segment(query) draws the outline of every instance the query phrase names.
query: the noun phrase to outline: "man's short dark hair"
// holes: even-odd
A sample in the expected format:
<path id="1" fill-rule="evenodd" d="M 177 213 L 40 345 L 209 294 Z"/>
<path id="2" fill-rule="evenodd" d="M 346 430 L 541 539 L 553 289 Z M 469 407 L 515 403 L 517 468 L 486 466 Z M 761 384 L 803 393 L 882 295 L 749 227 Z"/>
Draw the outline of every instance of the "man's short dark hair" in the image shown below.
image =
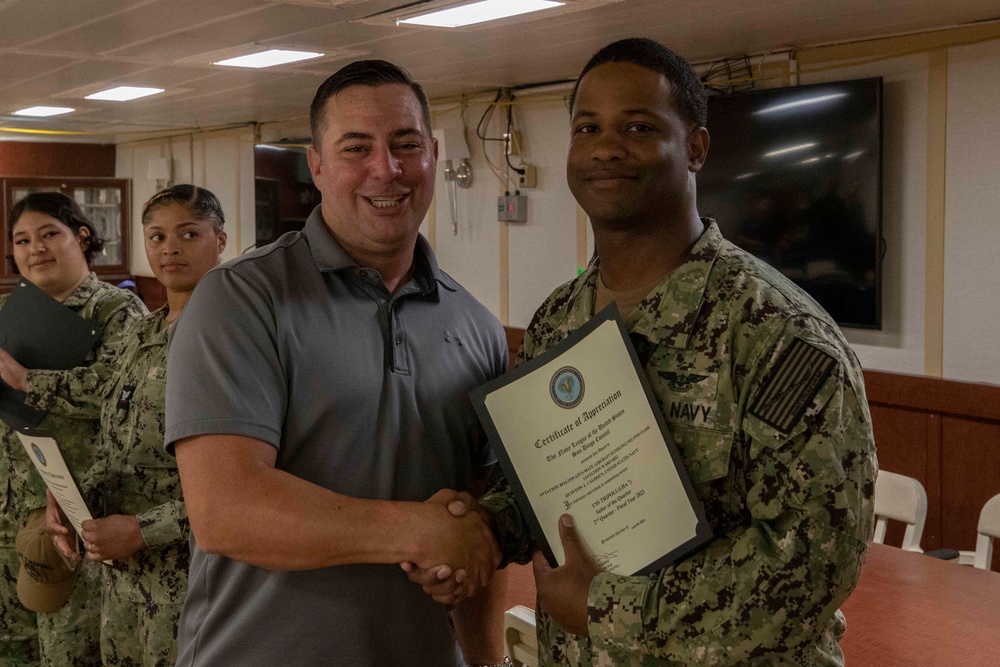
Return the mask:
<path id="1" fill-rule="evenodd" d="M 430 132 L 432 125 L 428 100 L 421 86 L 415 82 L 405 69 L 384 60 L 363 60 L 350 63 L 326 79 L 318 88 L 310 108 L 310 122 L 313 145 L 318 146 L 325 126 L 325 108 L 328 100 L 349 87 L 361 85 L 372 87 L 396 84 L 406 85 L 413 91 L 419 102 L 427 131 Z"/>
<path id="2" fill-rule="evenodd" d="M 585 75 L 592 69 L 600 65 L 613 62 L 630 63 L 655 71 L 663 75 L 671 85 L 674 104 L 681 118 L 694 127 L 704 127 L 707 123 L 707 96 L 700 79 L 686 60 L 665 46 L 647 38 L 627 38 L 608 45 L 599 50 L 588 62 L 583 69 L 574 86 L 570 100 L 570 110 L 574 106 L 579 85 Z"/>
<path id="3" fill-rule="evenodd" d="M 179 184 L 160 191 L 152 196 L 143 206 L 141 217 L 141 223 L 145 225 L 151 222 L 153 212 L 159 208 L 171 204 L 180 204 L 188 208 L 189 212 L 197 219 L 209 221 L 216 232 L 221 232 L 224 226 L 225 220 L 221 204 L 215 195 L 208 190 L 191 184 Z"/>
<path id="4" fill-rule="evenodd" d="M 91 264 L 94 254 L 104 249 L 105 241 L 98 234 L 94 225 L 75 201 L 66 195 L 59 192 L 36 192 L 27 195 L 16 203 L 10 211 L 6 232 L 8 244 L 12 243 L 14 226 L 25 212 L 37 212 L 53 218 L 70 228 L 77 237 L 81 228 L 86 228 L 90 234 L 84 242 L 84 255 L 87 265 Z M 14 273 L 18 273 L 12 254 L 6 256 Z"/>

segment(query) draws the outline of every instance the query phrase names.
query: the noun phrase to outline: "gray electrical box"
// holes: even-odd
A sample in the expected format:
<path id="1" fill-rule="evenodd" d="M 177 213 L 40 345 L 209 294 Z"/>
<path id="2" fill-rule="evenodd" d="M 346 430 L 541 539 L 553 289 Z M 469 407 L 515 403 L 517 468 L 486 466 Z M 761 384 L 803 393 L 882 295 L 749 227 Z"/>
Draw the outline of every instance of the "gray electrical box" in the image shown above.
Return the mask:
<path id="1" fill-rule="evenodd" d="M 498 197 L 498 221 L 505 222 L 527 222 L 527 197 L 524 195 L 507 195 Z"/>

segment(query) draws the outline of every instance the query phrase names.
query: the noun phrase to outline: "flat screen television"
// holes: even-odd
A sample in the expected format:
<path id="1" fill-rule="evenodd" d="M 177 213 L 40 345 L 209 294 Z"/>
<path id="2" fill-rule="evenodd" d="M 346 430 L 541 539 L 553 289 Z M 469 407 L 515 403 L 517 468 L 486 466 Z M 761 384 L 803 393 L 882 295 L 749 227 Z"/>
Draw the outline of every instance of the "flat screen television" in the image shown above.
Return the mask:
<path id="1" fill-rule="evenodd" d="M 881 329 L 881 121 L 882 79 L 875 78 L 714 96 L 709 99 L 708 129 L 712 140 L 707 160 L 697 179 L 699 212 L 716 219 L 725 237 L 772 265 L 811 295 L 843 326 Z"/>

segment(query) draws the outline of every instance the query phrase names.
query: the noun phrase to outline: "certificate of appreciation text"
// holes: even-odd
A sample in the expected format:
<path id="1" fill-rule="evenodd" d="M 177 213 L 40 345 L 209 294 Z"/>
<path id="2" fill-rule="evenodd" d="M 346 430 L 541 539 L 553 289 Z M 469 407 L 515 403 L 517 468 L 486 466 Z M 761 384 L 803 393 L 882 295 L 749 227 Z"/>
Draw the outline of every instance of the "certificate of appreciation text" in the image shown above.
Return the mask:
<path id="1" fill-rule="evenodd" d="M 572 514 L 580 536 L 599 564 L 609 571 L 624 575 L 647 573 L 665 566 L 708 540 L 712 535 L 646 378 L 627 337 L 616 307 L 612 305 L 556 346 L 507 375 L 472 391 L 471 397 L 524 514 L 551 563 L 563 564 L 564 557 L 558 534 L 558 519 L 562 513 Z"/>

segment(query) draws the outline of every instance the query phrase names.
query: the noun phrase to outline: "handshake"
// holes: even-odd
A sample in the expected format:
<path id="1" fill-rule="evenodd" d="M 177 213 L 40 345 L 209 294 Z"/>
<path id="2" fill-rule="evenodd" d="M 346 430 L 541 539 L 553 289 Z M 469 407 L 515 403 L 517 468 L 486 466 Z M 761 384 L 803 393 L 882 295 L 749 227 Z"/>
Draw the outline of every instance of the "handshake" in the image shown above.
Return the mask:
<path id="1" fill-rule="evenodd" d="M 478 506 L 476 500 L 468 493 L 442 488 L 424 503 L 431 519 L 428 529 L 420 534 L 419 562 L 405 561 L 400 564 L 411 581 L 421 586 L 426 593 L 439 603 L 453 605 L 475 595 L 489 584 L 500 563 L 501 553 L 494 535 L 492 515 Z"/>
<path id="2" fill-rule="evenodd" d="M 432 533 L 420 533 L 420 562 L 402 562 L 401 566 L 411 581 L 421 586 L 438 603 L 455 605 L 472 596 L 488 585 L 501 560 L 500 548 L 494 536 L 493 516 L 478 505 L 470 494 L 446 489 L 438 492 L 422 504 L 435 515 Z M 592 579 L 603 571 L 577 533 L 571 515 L 565 514 L 559 520 L 559 535 L 566 562 L 553 569 L 540 550 L 535 552 L 532 560 L 539 608 L 545 611 L 566 631 L 581 636 L 589 636 L 588 597 Z"/>

